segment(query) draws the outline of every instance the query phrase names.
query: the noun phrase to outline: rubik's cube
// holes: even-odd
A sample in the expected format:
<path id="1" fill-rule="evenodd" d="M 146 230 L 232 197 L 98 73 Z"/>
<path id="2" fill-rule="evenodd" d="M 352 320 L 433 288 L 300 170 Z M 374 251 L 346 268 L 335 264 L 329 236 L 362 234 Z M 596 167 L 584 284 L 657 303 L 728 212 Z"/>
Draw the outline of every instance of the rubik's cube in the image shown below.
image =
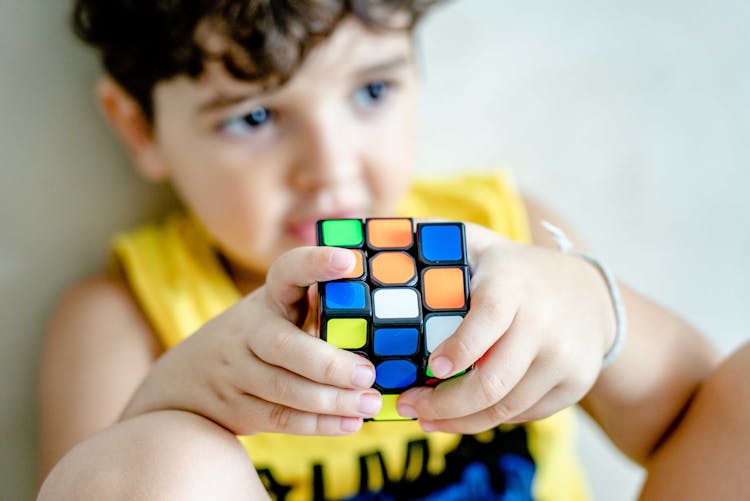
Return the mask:
<path id="1" fill-rule="evenodd" d="M 402 419 L 396 411 L 395 403 L 399 394 L 411 387 L 438 383 L 427 364 L 430 353 L 443 341 L 455 332 L 469 308 L 469 277 L 464 224 L 455 222 L 417 223 L 415 232 L 413 220 L 408 218 L 371 218 L 322 220 L 317 222 L 318 245 L 348 248 L 355 255 L 357 264 L 352 272 L 344 279 L 320 283 L 318 289 L 318 322 L 320 338 L 336 346 L 356 353 L 372 361 L 376 369 L 375 388 L 383 394 L 383 409 L 373 420 L 391 420 Z"/>

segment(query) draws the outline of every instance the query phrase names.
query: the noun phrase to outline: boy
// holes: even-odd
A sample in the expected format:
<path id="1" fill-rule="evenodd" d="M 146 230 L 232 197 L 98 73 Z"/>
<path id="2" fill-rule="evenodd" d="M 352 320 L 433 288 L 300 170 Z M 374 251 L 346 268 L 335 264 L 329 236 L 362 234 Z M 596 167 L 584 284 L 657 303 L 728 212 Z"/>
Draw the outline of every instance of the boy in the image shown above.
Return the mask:
<path id="1" fill-rule="evenodd" d="M 603 372 L 600 363 L 615 341 L 615 315 L 607 286 L 598 269 L 580 258 L 547 249 L 552 239 L 532 225 L 533 246 L 511 242 L 496 232 L 526 243 L 529 239 L 527 220 L 556 219 L 528 200 L 523 204 L 503 176 L 414 184 L 409 181 L 416 85 L 411 32 L 427 2 L 314 2 L 243 1 L 143 3 L 81 0 L 76 7 L 78 33 L 102 50 L 109 76 L 97 88 L 103 110 L 146 179 L 171 182 L 189 214 L 118 237 L 114 250 L 123 274 L 95 278 L 72 289 L 61 302 L 49 329 L 43 362 L 42 455 L 44 472 L 65 456 L 43 487 L 41 497 L 240 499 L 264 497 L 415 498 L 438 496 L 454 499 L 502 498 L 578 499 L 582 494 L 574 466 L 568 463 L 565 413 L 552 415 L 579 400 L 625 454 L 644 464 L 656 455 L 701 382 L 717 363 L 716 353 L 691 327 L 629 290 L 624 293 L 631 331 L 620 357 Z M 398 213 L 415 216 L 463 217 L 492 228 L 468 225 L 472 270 L 472 310 L 458 331 L 433 353 L 430 363 L 438 376 L 448 377 L 477 362 L 471 373 L 433 389 L 415 388 L 398 400 L 398 412 L 419 422 L 362 424 L 381 409 L 382 398 L 372 387 L 373 365 L 306 334 L 307 288 L 316 282 L 341 277 L 351 268 L 347 253 L 313 247 L 315 219 L 392 215 Z M 233 436 L 242 437 L 252 462 Z M 461 435 L 490 431 L 475 438 Z"/>

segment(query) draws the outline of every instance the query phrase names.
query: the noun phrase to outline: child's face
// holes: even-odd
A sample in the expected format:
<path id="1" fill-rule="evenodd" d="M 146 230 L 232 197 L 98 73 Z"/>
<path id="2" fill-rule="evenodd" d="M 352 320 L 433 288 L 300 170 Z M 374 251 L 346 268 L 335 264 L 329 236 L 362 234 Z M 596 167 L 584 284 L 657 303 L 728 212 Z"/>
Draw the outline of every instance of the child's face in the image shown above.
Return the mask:
<path id="1" fill-rule="evenodd" d="M 253 272 L 264 272 L 279 254 L 298 245 L 314 245 L 316 219 L 392 215 L 408 185 L 413 156 L 416 78 L 409 32 L 372 33 L 352 19 L 345 19 L 328 39 L 314 49 L 288 83 L 274 90 L 259 93 L 256 85 L 231 79 L 217 67 L 210 67 L 198 81 L 183 76 L 157 84 L 154 94 L 155 112 L 154 145 L 167 176 L 181 197 L 234 264 Z"/>

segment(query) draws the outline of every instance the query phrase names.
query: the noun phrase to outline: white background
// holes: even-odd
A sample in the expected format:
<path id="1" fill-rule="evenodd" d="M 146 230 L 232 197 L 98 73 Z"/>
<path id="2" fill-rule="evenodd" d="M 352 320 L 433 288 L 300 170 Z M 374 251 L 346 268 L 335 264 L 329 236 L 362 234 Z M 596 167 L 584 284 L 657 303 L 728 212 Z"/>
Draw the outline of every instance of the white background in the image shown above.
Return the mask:
<path id="1" fill-rule="evenodd" d="M 456 0 L 427 18 L 420 41 L 425 84 L 419 166 L 423 173 L 506 166 L 512 169 L 522 187 L 556 209 L 584 235 L 591 248 L 625 281 L 683 315 L 712 337 L 725 353 L 750 336 L 747 323 L 750 294 L 750 198 L 746 193 L 750 185 L 750 5 L 742 0 L 528 1 Z M 93 55 L 75 41 L 68 31 L 68 0 L 0 1 L 0 355 L 0 500 L 31 498 L 35 472 L 37 356 L 46 315 L 63 285 L 105 265 L 107 237 L 113 232 L 157 213 L 168 203 L 168 196 L 141 183 L 130 171 L 126 159 L 96 113 L 91 87 L 99 69 Z M 642 477 L 639 471 L 612 451 L 593 426 L 584 422 L 580 444 L 596 500 L 633 500 Z"/>

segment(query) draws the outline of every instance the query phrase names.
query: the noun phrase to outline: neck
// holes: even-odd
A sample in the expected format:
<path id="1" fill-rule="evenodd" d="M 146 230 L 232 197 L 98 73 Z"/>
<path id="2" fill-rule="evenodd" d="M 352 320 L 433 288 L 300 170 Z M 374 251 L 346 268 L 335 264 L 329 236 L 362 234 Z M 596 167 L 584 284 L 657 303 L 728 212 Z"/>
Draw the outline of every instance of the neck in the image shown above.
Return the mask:
<path id="1" fill-rule="evenodd" d="M 243 268 L 234 264 L 230 259 L 222 255 L 221 259 L 228 274 L 234 283 L 241 295 L 247 295 L 263 285 L 265 282 L 265 274 Z"/>

